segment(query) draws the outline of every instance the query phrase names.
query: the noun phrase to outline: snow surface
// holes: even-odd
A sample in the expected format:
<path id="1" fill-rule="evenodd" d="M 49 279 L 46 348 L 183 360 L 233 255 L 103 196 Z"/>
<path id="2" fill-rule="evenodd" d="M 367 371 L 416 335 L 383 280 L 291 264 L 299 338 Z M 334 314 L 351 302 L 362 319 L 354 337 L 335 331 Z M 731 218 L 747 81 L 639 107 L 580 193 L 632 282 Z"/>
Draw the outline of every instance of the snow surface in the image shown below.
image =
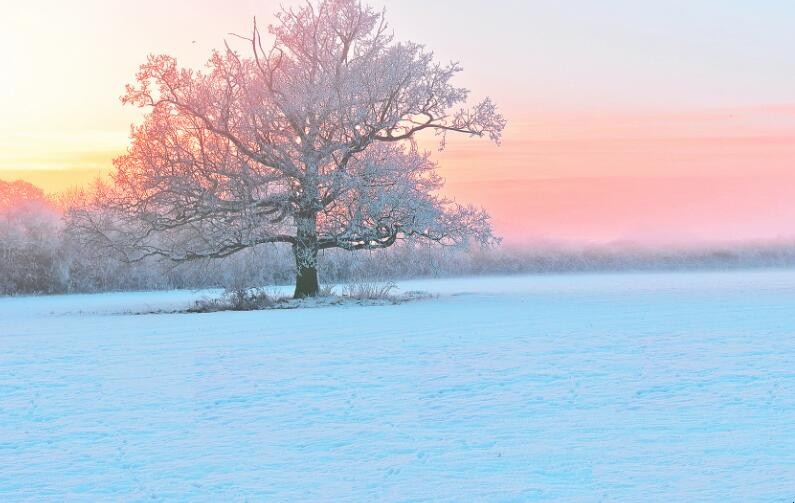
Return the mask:
<path id="1" fill-rule="evenodd" d="M 125 312 L 184 307 L 207 292 L 136 293 L 0 299 L 0 500 L 170 500 L 241 501 L 341 500 L 462 501 L 793 501 L 795 488 L 795 271 L 770 270 L 721 273 L 590 274 L 416 281 L 400 283 L 403 291 L 419 289 L 441 294 L 436 298 L 389 306 L 351 306 L 235 313 L 130 315 Z"/>

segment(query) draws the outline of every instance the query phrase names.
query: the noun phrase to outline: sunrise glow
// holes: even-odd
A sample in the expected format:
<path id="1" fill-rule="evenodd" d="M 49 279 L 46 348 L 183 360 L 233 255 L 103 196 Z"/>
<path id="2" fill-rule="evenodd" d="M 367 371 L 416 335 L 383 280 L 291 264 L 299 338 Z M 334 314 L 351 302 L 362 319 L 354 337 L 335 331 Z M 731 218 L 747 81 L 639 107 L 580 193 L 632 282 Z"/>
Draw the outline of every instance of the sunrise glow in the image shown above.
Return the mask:
<path id="1" fill-rule="evenodd" d="M 498 233 L 513 242 L 540 240 L 611 241 L 768 239 L 792 236 L 795 200 L 780 190 L 795 181 L 795 81 L 780 65 L 794 36 L 782 19 L 795 14 L 795 8 L 781 3 L 750 7 L 740 2 L 674 2 L 643 9 L 625 0 L 573 10 L 553 2 L 501 2 L 486 13 L 468 1 L 454 20 L 444 17 L 453 0 L 428 5 L 416 0 L 386 5 L 393 27 L 408 38 L 428 44 L 442 60 L 458 58 L 466 70 L 461 79 L 479 95 L 487 91 L 501 107 L 509 123 L 499 149 L 488 142 L 451 138 L 446 151 L 435 155 L 447 180 L 446 193 L 458 200 L 482 205 L 492 212 Z M 82 185 L 110 172 L 112 159 L 127 150 L 129 125 L 141 119 L 140 111 L 122 106 L 118 99 L 148 53 L 173 53 L 184 63 L 200 69 L 211 50 L 236 39 L 229 32 L 246 33 L 255 14 L 266 23 L 274 2 L 236 1 L 219 13 L 210 1 L 118 4 L 87 0 L 71 5 L 51 0 L 29 7 L 20 2 L 5 8 L 11 27 L 0 34 L 0 48 L 7 66 L 0 84 L 4 120 L 0 127 L 0 179 L 25 179 L 52 193 Z M 429 27 L 448 22 L 443 33 Z"/>

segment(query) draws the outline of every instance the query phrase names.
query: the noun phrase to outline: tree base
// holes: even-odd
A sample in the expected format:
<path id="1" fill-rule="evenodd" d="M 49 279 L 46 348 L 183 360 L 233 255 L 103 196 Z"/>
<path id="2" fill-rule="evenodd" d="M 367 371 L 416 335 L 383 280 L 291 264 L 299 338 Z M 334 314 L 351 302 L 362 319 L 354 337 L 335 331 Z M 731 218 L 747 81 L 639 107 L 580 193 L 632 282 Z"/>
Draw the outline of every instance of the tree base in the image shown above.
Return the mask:
<path id="1" fill-rule="evenodd" d="M 319 293 L 319 284 L 318 280 L 317 269 L 313 267 L 304 267 L 298 269 L 296 277 L 296 285 L 294 295 L 295 300 L 309 297 L 316 297 Z"/>

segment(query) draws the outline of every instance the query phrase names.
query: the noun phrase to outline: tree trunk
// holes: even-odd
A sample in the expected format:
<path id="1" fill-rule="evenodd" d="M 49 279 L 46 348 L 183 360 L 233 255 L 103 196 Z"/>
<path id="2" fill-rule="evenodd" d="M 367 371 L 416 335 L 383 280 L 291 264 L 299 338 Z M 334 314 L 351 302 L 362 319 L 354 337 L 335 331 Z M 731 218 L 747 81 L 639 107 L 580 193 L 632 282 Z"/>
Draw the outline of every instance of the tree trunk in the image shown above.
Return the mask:
<path id="1" fill-rule="evenodd" d="M 296 284 L 294 294 L 294 298 L 298 299 L 317 296 L 319 292 L 319 284 L 316 266 L 305 266 L 297 263 Z"/>
<path id="2" fill-rule="evenodd" d="M 319 292 L 319 285 L 317 271 L 317 263 L 318 247 L 315 212 L 307 212 L 299 215 L 298 220 L 296 242 L 293 246 L 296 265 L 296 284 L 294 298 L 298 299 L 317 296 Z"/>

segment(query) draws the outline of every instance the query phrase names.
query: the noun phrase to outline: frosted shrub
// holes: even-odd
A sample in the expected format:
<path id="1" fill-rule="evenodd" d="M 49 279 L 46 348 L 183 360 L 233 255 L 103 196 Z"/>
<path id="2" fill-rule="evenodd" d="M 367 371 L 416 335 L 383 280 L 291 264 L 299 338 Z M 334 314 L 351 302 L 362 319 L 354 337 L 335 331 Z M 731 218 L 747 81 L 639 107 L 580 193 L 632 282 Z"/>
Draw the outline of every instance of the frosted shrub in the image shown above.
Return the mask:
<path id="1" fill-rule="evenodd" d="M 347 284 L 343 287 L 343 296 L 349 298 L 359 300 L 392 300 L 398 298 L 391 292 L 397 288 L 397 285 L 393 282 L 360 281 Z"/>
<path id="2" fill-rule="evenodd" d="M 239 311 L 248 311 L 266 309 L 274 306 L 277 299 L 268 293 L 266 289 L 262 288 L 239 288 L 225 291 L 223 295 L 219 298 L 211 299 L 205 299 L 196 301 L 193 307 L 189 309 L 189 312 L 198 312 Z"/>

